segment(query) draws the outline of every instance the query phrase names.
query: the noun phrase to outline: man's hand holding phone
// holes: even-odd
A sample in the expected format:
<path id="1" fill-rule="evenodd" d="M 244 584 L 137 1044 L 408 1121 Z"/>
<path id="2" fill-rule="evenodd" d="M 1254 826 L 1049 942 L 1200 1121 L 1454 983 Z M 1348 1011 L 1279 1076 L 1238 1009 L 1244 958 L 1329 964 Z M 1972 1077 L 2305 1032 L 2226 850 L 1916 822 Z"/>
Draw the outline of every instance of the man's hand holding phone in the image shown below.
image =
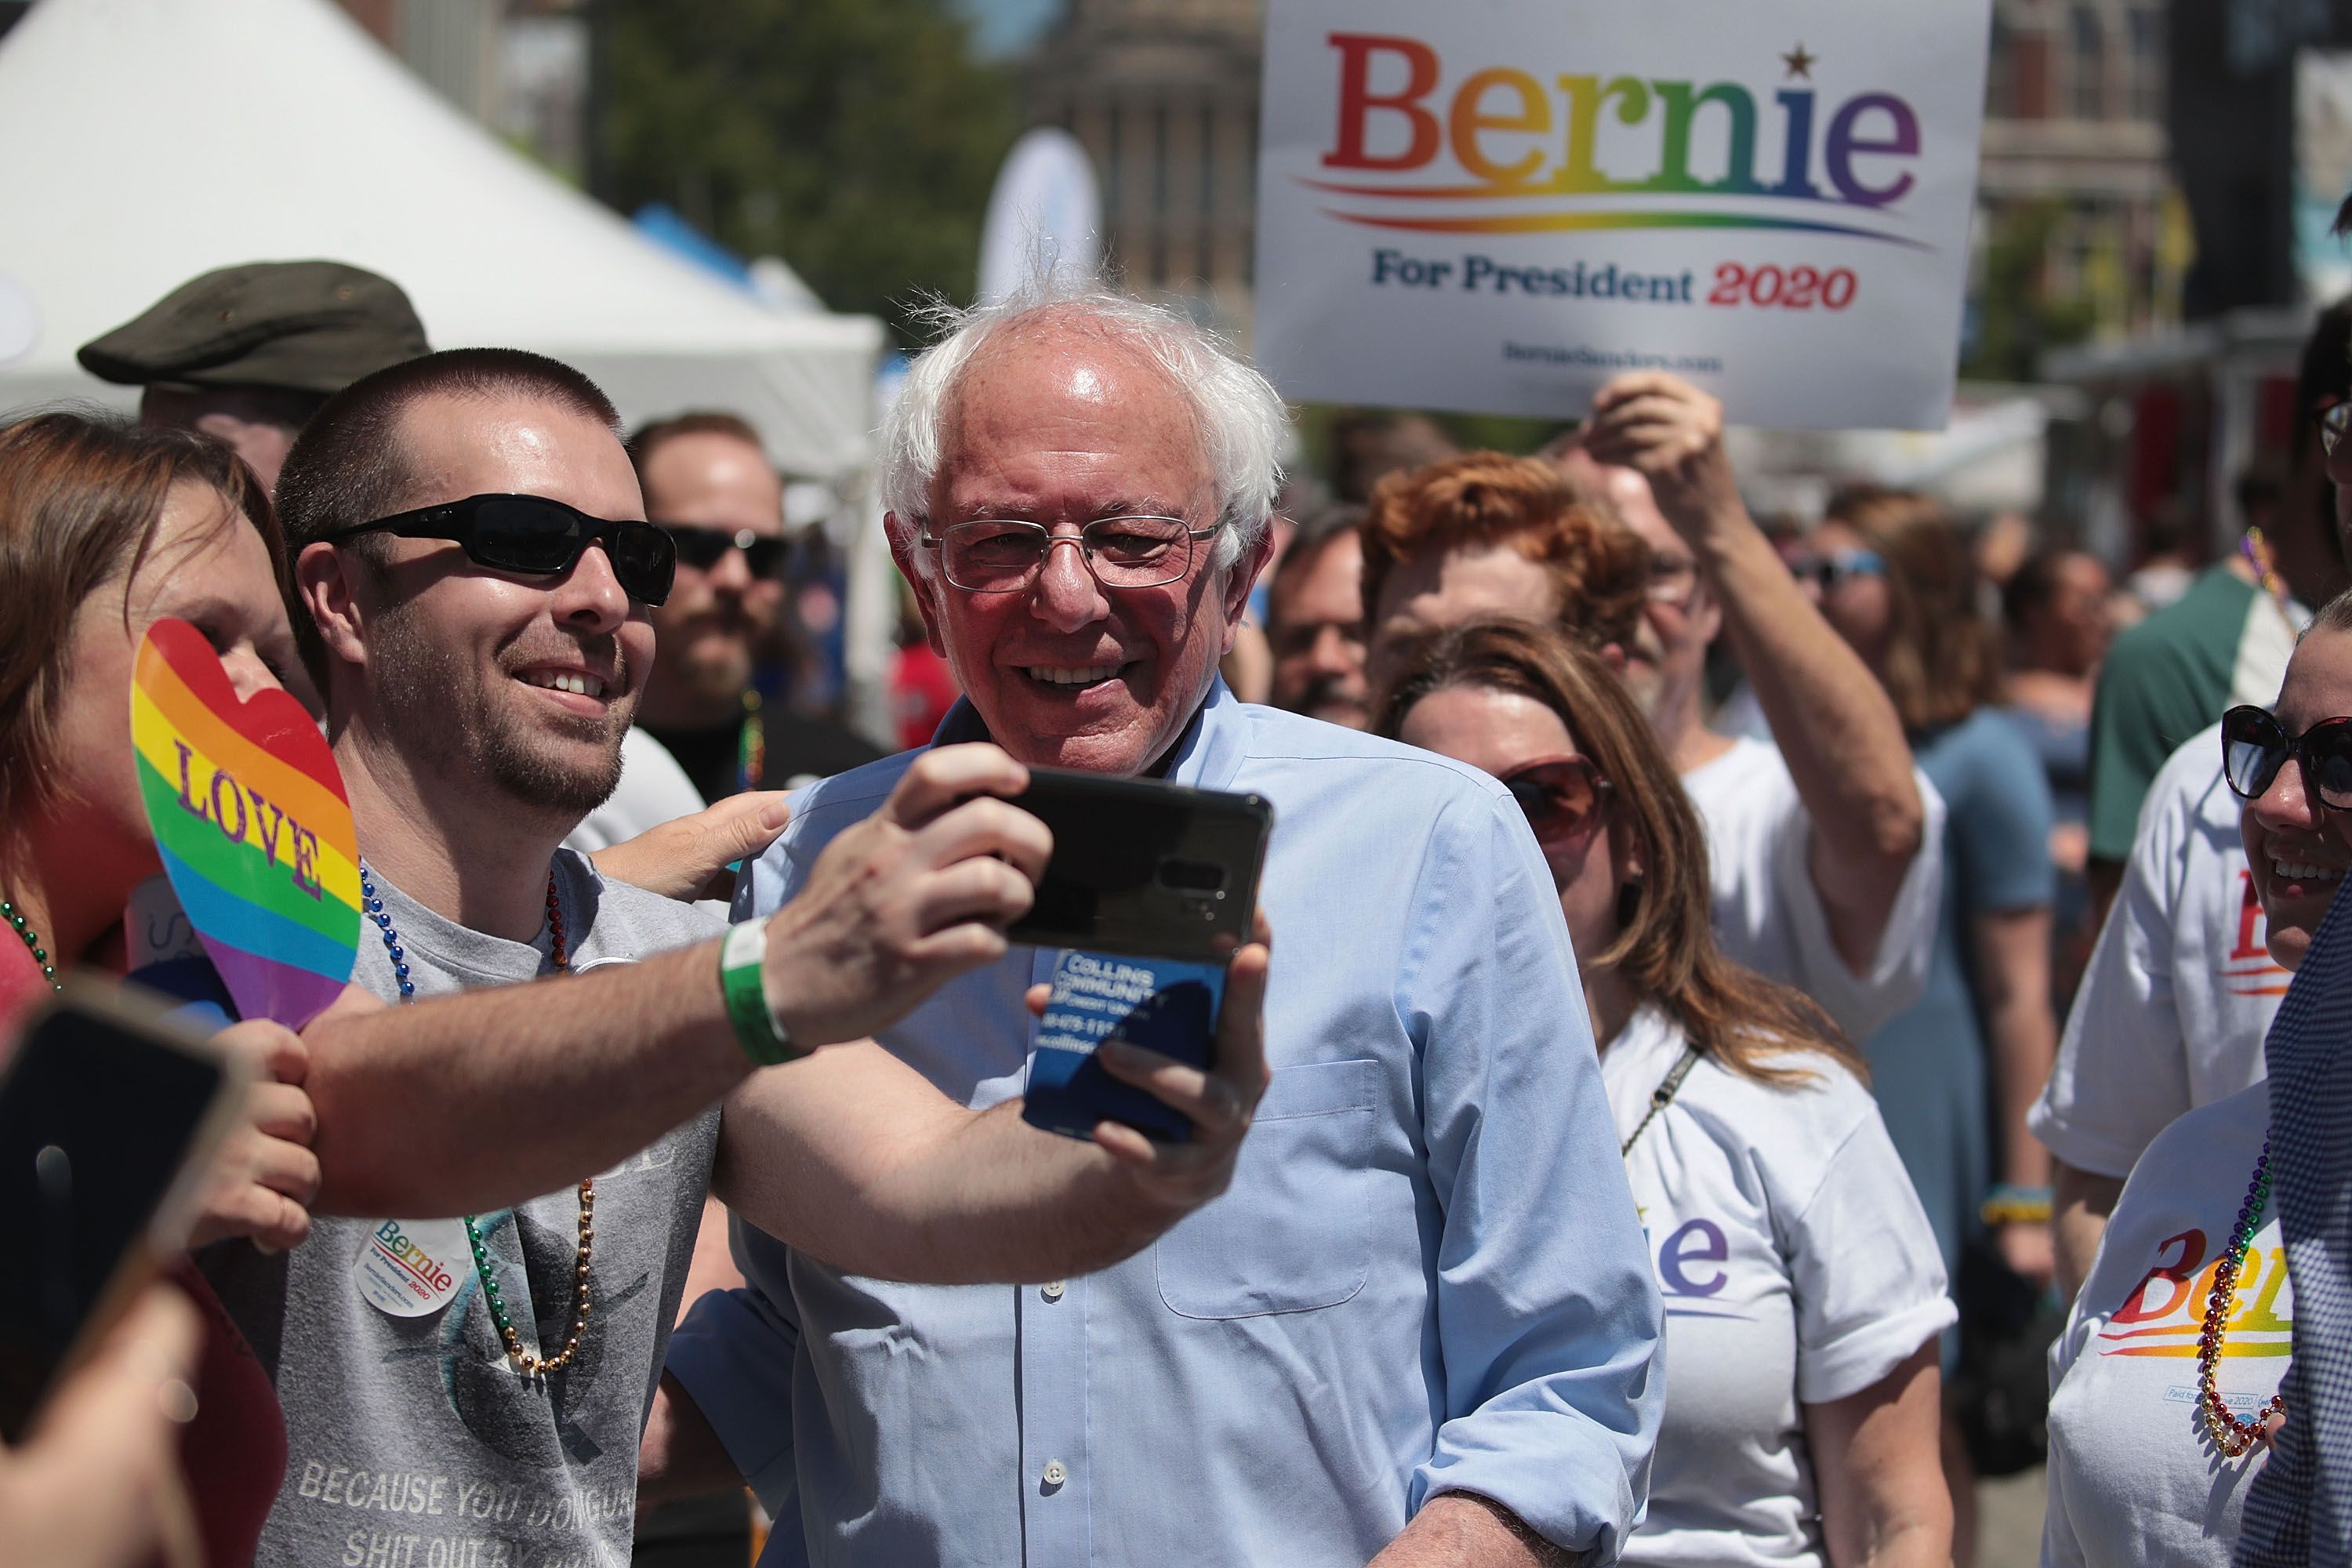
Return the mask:
<path id="1" fill-rule="evenodd" d="M 1269 1076 L 1264 1046 L 1263 1006 L 1270 963 L 1271 930 L 1262 909 L 1254 913 L 1252 941 L 1236 950 L 1229 963 L 1211 1063 L 1205 1069 L 1120 1040 L 1108 1040 L 1096 1048 L 1097 1058 L 1111 1076 L 1149 1093 L 1192 1121 L 1193 1137 L 1179 1143 L 1154 1139 L 1123 1123 L 1106 1120 L 1095 1125 L 1093 1140 L 1114 1159 L 1148 1199 L 1181 1215 L 1224 1192 Z M 1052 986 L 1031 986 L 1026 1000 L 1032 1013 L 1042 1016 L 1052 995 Z"/>
<path id="2" fill-rule="evenodd" d="M 878 812 L 836 837 L 818 858 L 803 888 L 769 919 L 765 989 L 795 1044 L 804 1049 L 867 1037 L 905 1014 L 947 980 L 1003 956 L 1008 945 L 1003 928 L 1028 910 L 1053 848 L 1052 836 L 1038 819 L 1006 800 L 1028 787 L 1028 770 L 992 743 L 937 747 L 913 762 Z"/>

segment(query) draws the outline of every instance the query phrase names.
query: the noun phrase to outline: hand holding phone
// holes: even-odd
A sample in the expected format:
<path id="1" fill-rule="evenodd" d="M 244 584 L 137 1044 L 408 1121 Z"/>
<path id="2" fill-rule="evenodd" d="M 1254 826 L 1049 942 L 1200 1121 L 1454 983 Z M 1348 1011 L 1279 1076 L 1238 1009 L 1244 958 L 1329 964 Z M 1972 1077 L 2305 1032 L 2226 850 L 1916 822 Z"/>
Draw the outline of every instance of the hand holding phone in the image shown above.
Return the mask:
<path id="1" fill-rule="evenodd" d="M 0 1538 L 11 1553 L 6 1560 L 57 1568 L 130 1568 L 159 1559 L 170 1568 L 203 1568 L 205 1555 L 197 1518 L 180 1466 L 181 1423 L 189 1416 L 203 1330 L 200 1315 L 174 1289 L 156 1284 L 141 1295 L 82 1367 L 64 1379 L 24 1447 L 0 1450 Z"/>
<path id="2" fill-rule="evenodd" d="M 1072 1137 L 1088 1138 L 1102 1122 L 1118 1122 L 1159 1141 L 1180 1143 L 1193 1136 L 1194 1119 L 1108 1070 L 1119 1047 L 1137 1047 L 1198 1073 L 1208 1067 L 1234 955 L 1251 934 L 1256 891 L 1272 828 L 1272 807 L 1260 796 L 1198 789 L 1156 781 L 1033 768 L 1028 788 L 1014 802 L 1051 829 L 1054 847 L 1030 910 L 1007 930 L 1009 939 L 1059 948 L 1032 1054 L 1023 1114 L 1032 1124 Z"/>
<path id="3" fill-rule="evenodd" d="M 219 1147 L 238 1123 L 252 1072 L 246 1061 L 163 1024 L 161 1009 L 116 992 L 68 981 L 65 996 L 33 1015 L 0 1083 L 0 1254 L 13 1260 L 0 1274 L 0 1438 L 19 1441 L 55 1386 L 90 1352 L 165 1260 L 183 1249 Z"/>
<path id="4" fill-rule="evenodd" d="M 1234 952 L 1225 971 L 1223 1005 L 1206 1068 L 1114 1040 L 1097 1047 L 1094 1057 L 1107 1075 L 1186 1119 L 1192 1135 L 1183 1142 L 1158 1140 L 1116 1120 L 1101 1120 L 1090 1129 L 1090 1137 L 1123 1166 L 1150 1198 L 1177 1213 L 1187 1212 L 1222 1193 L 1230 1181 L 1237 1153 L 1269 1079 L 1264 1044 L 1263 1008 L 1270 962 L 1271 931 L 1262 911 L 1254 913 L 1251 940 Z M 1039 984 L 1026 994 L 1031 1013 L 1042 1016 L 1050 1003 L 1052 986 Z"/>

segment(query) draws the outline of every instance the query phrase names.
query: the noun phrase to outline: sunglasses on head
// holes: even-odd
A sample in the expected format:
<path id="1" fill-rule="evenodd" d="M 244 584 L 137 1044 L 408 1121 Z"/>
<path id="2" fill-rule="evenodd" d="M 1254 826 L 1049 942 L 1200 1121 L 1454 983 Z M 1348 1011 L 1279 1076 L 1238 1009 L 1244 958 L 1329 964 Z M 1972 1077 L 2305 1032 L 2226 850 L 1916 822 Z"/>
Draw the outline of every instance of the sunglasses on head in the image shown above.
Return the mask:
<path id="1" fill-rule="evenodd" d="M 1801 581 L 1812 580 L 1825 594 L 1843 583 L 1856 578 L 1883 576 L 1887 569 L 1882 556 L 1869 550 L 1853 549 L 1820 555 L 1802 555 L 1790 563 L 1791 574 Z"/>
<path id="2" fill-rule="evenodd" d="M 647 521 L 599 520 L 555 500 L 530 495 L 483 494 L 374 520 L 326 536 L 331 543 L 374 531 L 404 538 L 456 542 L 475 565 L 522 574 L 559 575 L 570 571 L 592 544 L 603 544 L 617 581 L 631 599 L 654 607 L 665 603 L 673 584 L 678 551 L 667 531 Z"/>
<path id="3" fill-rule="evenodd" d="M 2244 705 L 2231 709 L 2222 716 L 2221 737 L 2225 779 L 2235 795 L 2250 801 L 2261 797 L 2269 788 L 2284 762 L 2292 755 L 2300 764 L 2305 791 L 2325 805 L 2340 809 L 2352 808 L 2352 716 L 2319 720 L 2298 736 L 2289 736 L 2273 714 L 2257 706 Z"/>
<path id="4" fill-rule="evenodd" d="M 1580 756 L 1538 759 L 1499 776 L 1528 820 L 1539 845 L 1548 849 L 1575 843 L 1596 827 L 1612 787 L 1591 761 Z"/>
<path id="5" fill-rule="evenodd" d="M 750 529 L 728 529 L 674 523 L 662 525 L 674 540 L 679 563 L 693 569 L 706 571 L 715 567 L 730 549 L 741 552 L 747 572 L 755 581 L 779 577 L 788 551 L 788 542 L 780 536 L 763 536 Z"/>

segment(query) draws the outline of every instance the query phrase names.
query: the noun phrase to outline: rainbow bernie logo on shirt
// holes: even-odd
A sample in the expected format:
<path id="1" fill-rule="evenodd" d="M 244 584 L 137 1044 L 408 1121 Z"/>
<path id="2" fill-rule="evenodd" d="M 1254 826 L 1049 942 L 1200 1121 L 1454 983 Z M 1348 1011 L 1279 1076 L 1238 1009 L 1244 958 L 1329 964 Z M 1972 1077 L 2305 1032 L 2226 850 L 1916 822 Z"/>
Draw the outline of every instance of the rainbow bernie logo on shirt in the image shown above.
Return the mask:
<path id="1" fill-rule="evenodd" d="M 2150 1268 L 2127 1293 L 2097 1335 L 2099 1354 L 2196 1358 L 2203 1319 L 2225 1247 L 2210 1247 L 2204 1230 L 2192 1228 L 2161 1241 Z M 2284 1247 L 2250 1247 L 2225 1327 L 2222 1358 L 2287 1356 L 2291 1352 L 2292 1304 Z"/>
<path id="2" fill-rule="evenodd" d="M 165 873 L 242 1016 L 303 1027 L 339 995 L 353 971 L 361 919 L 355 836 L 344 786 L 325 739 L 301 703 L 281 689 L 262 690 L 241 701 L 206 636 L 184 621 L 164 617 L 151 626 L 135 659 L 131 697 L 131 731 L 143 801 Z"/>

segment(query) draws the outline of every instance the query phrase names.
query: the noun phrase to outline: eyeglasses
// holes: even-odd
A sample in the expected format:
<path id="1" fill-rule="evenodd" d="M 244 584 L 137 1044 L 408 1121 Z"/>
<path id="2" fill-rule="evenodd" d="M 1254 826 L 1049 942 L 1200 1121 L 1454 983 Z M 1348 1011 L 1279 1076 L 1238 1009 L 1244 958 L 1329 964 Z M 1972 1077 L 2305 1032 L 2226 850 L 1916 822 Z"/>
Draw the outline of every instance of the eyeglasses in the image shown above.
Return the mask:
<path id="1" fill-rule="evenodd" d="M 1864 577 L 1883 577 L 1887 571 L 1884 557 L 1873 551 L 1854 549 L 1836 552 L 1824 555 L 1800 555 L 1790 564 L 1791 573 L 1800 582 L 1811 580 L 1823 592 L 1827 593 L 1845 582 Z"/>
<path id="2" fill-rule="evenodd" d="M 762 535 L 748 528 L 731 530 L 683 524 L 662 524 L 675 542 L 679 563 L 702 572 L 714 568 L 730 549 L 741 552 L 748 574 L 757 581 L 779 576 L 789 549 L 789 542 L 781 536 Z"/>
<path id="3" fill-rule="evenodd" d="M 1215 534 L 1220 523 L 1197 531 L 1177 517 L 1139 515 L 1097 519 L 1072 535 L 1054 535 L 1043 525 L 1028 521 L 984 519 L 959 522 L 934 535 L 926 524 L 920 542 L 940 551 L 943 571 L 950 584 L 971 593 L 1002 593 L 1022 591 L 1036 580 L 1053 546 L 1073 544 L 1097 584 L 1107 589 L 1148 587 L 1178 581 L 1190 570 L 1195 542 Z"/>
<path id="4" fill-rule="evenodd" d="M 630 598 L 652 607 L 664 604 L 673 584 L 677 552 L 670 534 L 643 521 L 610 521 L 593 518 L 562 502 L 532 495 L 483 494 L 383 518 L 325 536 L 332 543 L 372 532 L 387 532 L 402 538 L 444 540 L 458 543 L 473 563 L 495 570 L 534 575 L 560 575 L 572 570 L 591 544 L 603 544 L 616 579 Z"/>
<path id="5" fill-rule="evenodd" d="M 2256 800 L 2267 791 L 2288 757 L 2294 756 L 2301 767 L 2306 791 L 2326 805 L 2339 809 L 2352 808 L 2352 717 L 2329 718 L 2315 722 L 2300 735 L 2290 737 L 2272 714 L 2258 706 L 2245 705 L 2231 708 L 2222 716 L 2221 731 L 2224 775 L 2231 790 L 2242 799 Z"/>
<path id="6" fill-rule="evenodd" d="M 1548 849 L 1570 846 L 1588 836 L 1599 824 L 1613 788 L 1591 762 L 1579 755 L 1535 760 L 1499 776 L 1526 816 L 1539 845 Z"/>
<path id="7" fill-rule="evenodd" d="M 1698 583 L 1698 569 L 1696 562 L 1688 558 L 1653 554 L 1646 582 L 1646 596 L 1650 602 L 1679 608 L 1686 606 L 1695 595 Z"/>
<path id="8" fill-rule="evenodd" d="M 2336 401 L 2315 415 L 2324 455 L 2332 457 L 2348 431 L 2352 431 L 2352 401 Z"/>

